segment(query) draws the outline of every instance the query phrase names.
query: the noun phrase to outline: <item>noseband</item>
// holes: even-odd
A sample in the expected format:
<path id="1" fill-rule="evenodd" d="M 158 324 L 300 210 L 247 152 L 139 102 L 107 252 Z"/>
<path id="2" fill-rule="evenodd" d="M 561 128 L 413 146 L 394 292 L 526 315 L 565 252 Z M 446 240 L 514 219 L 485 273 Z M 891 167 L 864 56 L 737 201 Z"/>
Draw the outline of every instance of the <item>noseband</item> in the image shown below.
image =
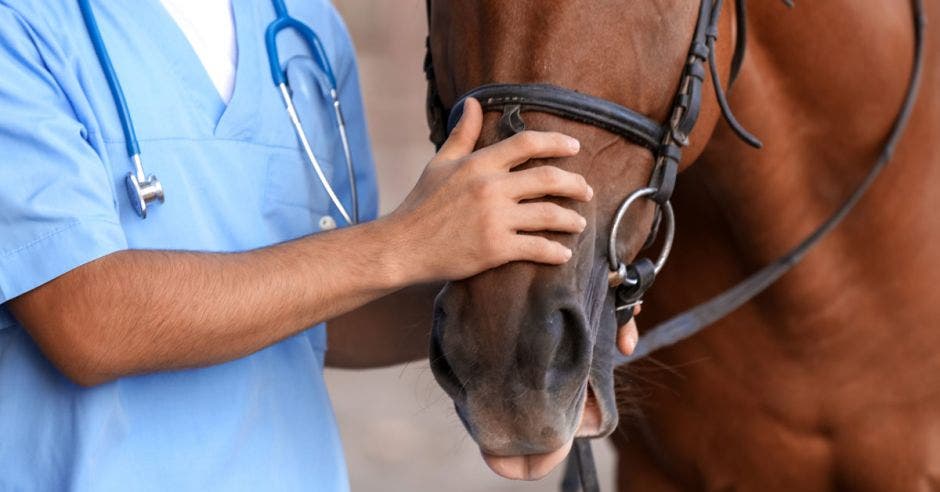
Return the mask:
<path id="1" fill-rule="evenodd" d="M 479 87 L 462 96 L 451 111 L 444 106 L 437 90 L 429 34 L 424 68 L 428 81 L 427 111 L 432 141 L 439 149 L 460 118 L 465 100 L 472 97 L 479 101 L 484 111 L 503 111 L 498 127 L 502 138 L 526 130 L 522 114 L 530 111 L 550 114 L 604 129 L 651 151 L 656 159 L 649 185 L 630 194 L 619 207 L 612 221 L 608 246 L 609 286 L 614 292 L 618 323 L 622 325 L 631 319 L 636 306 L 668 259 L 675 233 L 675 217 L 669 200 L 674 190 L 683 148 L 687 146 L 701 109 L 703 84 L 709 71 L 723 118 L 738 137 L 753 148 L 762 148 L 761 142 L 738 123 L 731 110 L 718 71 L 715 46 L 723 0 L 702 0 L 690 50 L 668 120 L 663 124 L 629 108 L 566 88 L 543 84 L 492 84 Z M 615 360 L 615 365 L 627 364 L 694 335 L 756 297 L 796 265 L 851 212 L 890 161 L 905 131 L 917 99 L 924 65 L 924 34 L 926 22 L 922 0 L 912 0 L 915 41 L 914 60 L 906 96 L 880 154 L 861 183 L 832 215 L 793 249 L 725 292 L 662 323 L 644 334 L 632 355 Z M 644 258 L 626 264 L 616 250 L 619 230 L 629 208 L 642 199 L 652 200 L 657 206 L 656 218 L 646 246 L 655 241 L 662 222 L 665 226 L 663 248 L 656 261 Z M 599 487 L 589 444 L 586 439 L 577 439 L 563 484 L 563 490 L 597 491 Z M 746 0 L 735 0 L 737 39 L 731 66 L 729 87 L 736 79 L 744 59 L 747 38 Z M 429 24 L 431 19 L 431 0 L 427 0 Z M 782 0 L 791 8 L 793 0 Z"/>

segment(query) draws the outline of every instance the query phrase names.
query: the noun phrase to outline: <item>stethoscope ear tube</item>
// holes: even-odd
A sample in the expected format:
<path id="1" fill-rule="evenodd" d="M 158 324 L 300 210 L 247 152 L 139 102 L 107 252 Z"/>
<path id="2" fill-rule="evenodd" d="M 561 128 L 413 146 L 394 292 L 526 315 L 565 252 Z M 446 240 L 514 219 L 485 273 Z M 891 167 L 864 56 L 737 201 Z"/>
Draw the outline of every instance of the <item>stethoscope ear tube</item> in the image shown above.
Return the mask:
<path id="1" fill-rule="evenodd" d="M 275 86 L 286 84 L 286 78 L 281 66 L 279 54 L 277 48 L 277 37 L 280 32 L 286 29 L 294 29 L 306 41 L 312 52 L 317 63 L 327 76 L 333 89 L 337 89 L 337 81 L 328 57 L 320 39 L 310 27 L 295 18 L 288 16 L 280 16 L 267 27 L 265 34 L 265 42 L 272 79 Z"/>
<path id="2" fill-rule="evenodd" d="M 354 167 L 352 163 L 351 151 L 346 129 L 345 121 L 337 92 L 334 88 L 331 92 L 337 125 L 339 132 L 343 149 L 346 164 L 352 201 L 353 224 L 358 224 L 360 220 L 358 190 Z"/>
<path id="3" fill-rule="evenodd" d="M 350 226 L 359 223 L 359 204 L 357 184 L 345 122 L 338 94 L 337 81 L 328 57 L 321 41 L 317 35 L 310 27 L 289 15 L 282 0 L 273 1 L 278 18 L 267 27 L 265 34 L 266 51 L 273 83 L 279 90 L 292 125 L 306 157 L 333 204 Z M 346 210 L 330 183 L 313 151 L 294 105 L 286 76 L 282 68 L 277 47 L 277 36 L 285 29 L 293 29 L 306 41 L 318 65 L 327 76 L 330 84 L 330 93 L 345 158 L 352 202 L 352 215 Z"/>
<path id="4" fill-rule="evenodd" d="M 332 202 L 349 225 L 353 225 L 357 223 L 350 215 L 345 208 L 328 180 L 313 151 L 298 115 L 286 83 L 282 83 L 278 87 L 295 132 L 300 142 L 307 159 L 313 168 L 318 178 Z"/>

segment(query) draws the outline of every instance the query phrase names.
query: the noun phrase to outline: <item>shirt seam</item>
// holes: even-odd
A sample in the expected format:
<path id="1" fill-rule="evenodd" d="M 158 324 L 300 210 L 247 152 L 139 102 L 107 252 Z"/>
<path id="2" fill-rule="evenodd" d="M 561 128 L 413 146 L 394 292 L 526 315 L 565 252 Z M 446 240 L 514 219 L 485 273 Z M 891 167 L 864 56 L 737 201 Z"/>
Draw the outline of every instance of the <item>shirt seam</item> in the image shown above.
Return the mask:
<path id="1" fill-rule="evenodd" d="M 155 142 L 228 142 L 241 143 L 261 147 L 285 150 L 299 150 L 299 148 L 293 145 L 283 145 L 232 138 L 220 138 L 216 137 L 202 138 L 168 137 L 166 138 L 159 138 L 141 139 L 140 143 Z M 107 145 L 126 144 L 125 140 L 121 139 L 107 139 L 102 136 L 102 141 Z"/>
<path id="2" fill-rule="evenodd" d="M 14 255 L 30 249 L 43 242 L 44 242 L 53 237 L 70 230 L 86 222 L 82 220 L 73 220 L 65 225 L 41 236 L 27 243 L 7 252 L 3 253 L 0 259 L 6 259 Z M 112 225 L 121 226 L 117 222 L 104 219 L 95 219 L 94 222 L 106 223 Z"/>

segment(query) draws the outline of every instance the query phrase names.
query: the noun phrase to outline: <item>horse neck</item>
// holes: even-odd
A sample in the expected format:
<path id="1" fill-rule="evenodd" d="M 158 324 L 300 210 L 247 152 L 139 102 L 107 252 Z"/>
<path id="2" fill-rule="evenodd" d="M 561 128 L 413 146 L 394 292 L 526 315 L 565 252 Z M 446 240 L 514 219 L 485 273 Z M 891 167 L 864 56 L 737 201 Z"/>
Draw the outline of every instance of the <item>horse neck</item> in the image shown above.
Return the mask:
<path id="1" fill-rule="evenodd" d="M 913 54 L 912 15 L 908 3 L 895 0 L 868 0 L 870 6 L 860 7 L 857 0 L 806 2 L 789 12 L 776 2 L 762 2 L 751 7 L 749 51 L 742 73 L 730 96 L 738 118 L 765 142 L 764 150 L 751 150 L 740 143 L 722 123 L 700 159 L 683 176 L 676 201 L 681 220 L 677 267 L 657 285 L 673 283 L 677 292 L 693 277 L 705 291 L 722 289 L 788 250 L 824 221 L 855 188 L 877 158 L 905 96 Z M 831 315 L 830 325 L 846 327 L 852 319 L 867 315 L 882 319 L 886 306 L 905 306 L 919 319 L 937 319 L 938 308 L 928 303 L 912 305 L 922 289 L 932 289 L 924 279 L 938 278 L 940 263 L 929 245 L 940 239 L 940 221 L 935 212 L 940 206 L 940 188 L 928 184 L 940 182 L 938 138 L 929 136 L 940 123 L 940 106 L 934 90 L 938 83 L 938 37 L 929 35 L 927 69 L 914 118 L 893 162 L 848 219 L 794 270 L 758 301 L 767 324 L 788 325 L 802 335 L 801 329 L 816 329 L 804 321 Z M 700 299 L 692 294 L 684 302 Z"/>

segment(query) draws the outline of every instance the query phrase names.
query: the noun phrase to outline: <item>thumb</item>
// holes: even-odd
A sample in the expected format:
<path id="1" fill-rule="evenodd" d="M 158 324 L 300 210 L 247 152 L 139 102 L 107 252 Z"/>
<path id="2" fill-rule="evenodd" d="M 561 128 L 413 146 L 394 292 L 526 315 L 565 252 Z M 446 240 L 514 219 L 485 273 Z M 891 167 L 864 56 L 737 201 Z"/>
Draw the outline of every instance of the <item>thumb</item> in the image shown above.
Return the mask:
<path id="1" fill-rule="evenodd" d="M 449 137 L 443 145 L 435 160 L 446 161 L 451 161 L 459 159 L 473 152 L 482 130 L 483 116 L 482 108 L 479 102 L 473 98 L 467 98 L 463 104 L 463 112 L 459 121 Z"/>
<path id="2" fill-rule="evenodd" d="M 639 340 L 639 335 L 636 323 L 636 318 L 642 310 L 642 304 L 637 304 L 633 310 L 633 317 L 624 325 L 618 328 L 617 343 L 618 348 L 622 354 L 628 356 L 632 354 L 635 350 Z"/>
<path id="3" fill-rule="evenodd" d="M 631 319 L 628 323 L 618 328 L 617 343 L 617 347 L 622 354 L 628 356 L 633 353 L 637 345 L 639 337 L 637 327 L 634 319 Z"/>

